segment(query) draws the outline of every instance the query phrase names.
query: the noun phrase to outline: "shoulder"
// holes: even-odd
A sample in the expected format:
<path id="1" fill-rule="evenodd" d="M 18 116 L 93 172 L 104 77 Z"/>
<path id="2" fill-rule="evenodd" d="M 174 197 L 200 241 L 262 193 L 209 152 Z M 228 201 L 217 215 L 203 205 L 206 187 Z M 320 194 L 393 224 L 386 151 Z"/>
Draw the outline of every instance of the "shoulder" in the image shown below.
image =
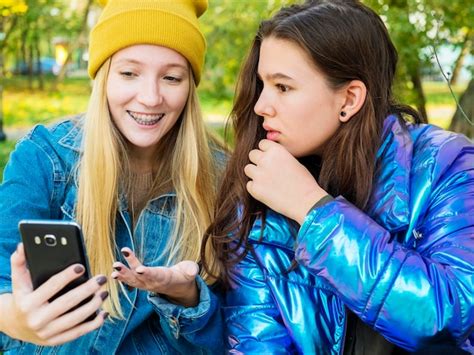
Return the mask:
<path id="1" fill-rule="evenodd" d="M 18 144 L 22 144 L 25 142 L 29 142 L 44 148 L 51 148 L 55 150 L 60 147 L 67 148 L 74 150 L 79 150 L 82 137 L 82 125 L 81 116 L 77 116 L 69 118 L 48 126 L 42 125 L 37 125 L 24 137 L 20 140 Z"/>
<path id="2" fill-rule="evenodd" d="M 408 130 L 413 141 L 412 172 L 415 175 L 420 174 L 425 176 L 428 172 L 434 179 L 439 179 L 449 171 L 455 170 L 460 171 L 467 169 L 471 169 L 474 164 L 474 147 L 473 142 L 463 135 L 445 130 L 432 125 L 409 125 Z"/>
<path id="3" fill-rule="evenodd" d="M 10 158 L 11 163 L 16 166 L 20 163 L 25 166 L 40 165 L 48 169 L 52 169 L 56 178 L 62 179 L 64 174 L 74 166 L 77 160 L 82 138 L 82 129 L 77 119 L 67 119 L 49 126 L 41 125 L 37 125 L 27 134 L 19 140 Z"/>
<path id="4" fill-rule="evenodd" d="M 212 159 L 219 171 L 223 171 L 225 168 L 227 164 L 230 154 L 229 150 L 225 148 L 222 144 L 218 142 L 218 140 L 211 137 L 210 141 L 209 142 L 209 146 L 211 154 Z"/>

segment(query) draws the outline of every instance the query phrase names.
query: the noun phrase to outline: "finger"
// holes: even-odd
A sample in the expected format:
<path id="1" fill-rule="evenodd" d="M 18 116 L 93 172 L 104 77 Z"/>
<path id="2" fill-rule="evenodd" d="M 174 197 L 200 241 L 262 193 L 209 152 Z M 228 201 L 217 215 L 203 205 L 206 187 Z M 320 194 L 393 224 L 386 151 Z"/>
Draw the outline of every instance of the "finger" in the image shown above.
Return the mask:
<path id="1" fill-rule="evenodd" d="M 75 339 L 96 329 L 100 327 L 108 316 L 108 312 L 102 312 L 96 316 L 93 321 L 83 323 L 60 334 L 49 339 L 47 345 L 53 346 L 61 344 Z"/>
<path id="2" fill-rule="evenodd" d="M 46 306 L 41 312 L 45 314 L 49 320 L 55 319 L 72 309 L 84 300 L 98 292 L 107 292 L 105 291 L 100 291 L 101 287 L 107 282 L 107 278 L 103 275 L 98 275 L 63 295 L 59 297 Z"/>
<path id="3" fill-rule="evenodd" d="M 261 150 L 255 149 L 253 150 L 251 150 L 249 154 L 249 160 L 257 166 L 262 157 L 263 156 L 263 152 Z"/>
<path id="4" fill-rule="evenodd" d="M 253 180 L 257 175 L 258 171 L 258 169 L 256 165 L 252 164 L 247 164 L 244 168 L 244 172 L 246 176 Z"/>
<path id="5" fill-rule="evenodd" d="M 270 140 L 264 139 L 263 139 L 259 142 L 258 147 L 259 149 L 264 152 L 271 148 L 273 145 L 277 144 L 277 143 Z"/>
<path id="6" fill-rule="evenodd" d="M 139 282 L 137 278 L 138 274 L 132 270 L 125 266 L 121 267 L 120 271 L 114 270 L 116 271 L 112 272 L 111 277 L 130 286 L 134 287 L 138 287 L 139 286 Z"/>
<path id="7" fill-rule="evenodd" d="M 75 279 L 79 277 L 83 274 L 85 270 L 84 266 L 79 264 L 75 264 L 70 266 L 64 270 L 56 274 L 49 279 L 35 290 L 35 300 L 34 300 L 37 305 L 40 305 L 44 303 L 61 290 L 68 284 Z"/>
<path id="8" fill-rule="evenodd" d="M 27 268 L 26 260 L 23 243 L 19 243 L 16 250 L 11 257 L 11 272 L 13 293 L 16 294 L 23 295 L 30 294 L 33 290 L 33 288 L 30 274 Z"/>
<path id="9" fill-rule="evenodd" d="M 250 195 L 255 198 L 254 195 L 253 185 L 253 181 L 251 180 L 247 182 L 246 187 L 247 190 Z"/>
<path id="10" fill-rule="evenodd" d="M 106 291 L 99 291 L 86 303 L 80 307 L 59 317 L 48 323 L 46 327 L 37 334 L 42 338 L 46 339 L 50 338 L 68 330 L 84 321 L 98 310 L 110 294 Z"/>
<path id="11" fill-rule="evenodd" d="M 130 269 L 134 270 L 138 267 L 142 265 L 134 253 L 130 248 L 122 248 L 121 251 L 127 262 L 130 268 Z"/>

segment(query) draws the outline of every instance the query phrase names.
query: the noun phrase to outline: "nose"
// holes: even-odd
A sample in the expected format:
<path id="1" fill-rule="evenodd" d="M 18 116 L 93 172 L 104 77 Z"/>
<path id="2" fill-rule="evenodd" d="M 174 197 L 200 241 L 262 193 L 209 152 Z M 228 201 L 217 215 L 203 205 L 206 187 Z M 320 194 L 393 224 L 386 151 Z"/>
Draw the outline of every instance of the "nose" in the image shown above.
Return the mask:
<path id="1" fill-rule="evenodd" d="M 276 112 L 271 102 L 270 98 L 268 98 L 266 93 L 264 89 L 260 94 L 260 95 L 254 107 L 254 112 L 258 115 L 264 117 L 273 117 L 276 113 Z"/>
<path id="2" fill-rule="evenodd" d="M 137 99 L 142 105 L 150 107 L 154 107 L 159 105 L 163 103 L 163 98 L 158 81 L 153 79 L 151 79 L 143 82 L 140 86 L 139 91 L 137 94 Z"/>

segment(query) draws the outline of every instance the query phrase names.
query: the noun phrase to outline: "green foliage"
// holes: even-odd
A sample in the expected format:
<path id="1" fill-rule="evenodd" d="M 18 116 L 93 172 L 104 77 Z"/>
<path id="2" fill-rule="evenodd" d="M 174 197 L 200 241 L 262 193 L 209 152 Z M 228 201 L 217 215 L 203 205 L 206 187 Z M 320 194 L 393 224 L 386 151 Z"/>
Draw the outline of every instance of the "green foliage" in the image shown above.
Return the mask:
<path id="1" fill-rule="evenodd" d="M 259 22 L 263 19 L 267 18 L 277 9 L 283 5 L 296 2 L 288 0 L 275 0 L 265 1 L 243 0 L 239 1 L 231 0 L 218 0 L 210 3 L 209 9 L 203 16 L 201 22 L 202 28 L 206 37 L 208 48 L 203 80 L 200 85 L 202 91 L 213 97 L 220 99 L 224 98 L 230 99 L 234 93 L 235 82 L 242 62 L 246 55 L 258 28 Z"/>
<path id="2" fill-rule="evenodd" d="M 412 81 L 416 75 L 420 75 L 424 69 L 433 66 L 433 47 L 437 49 L 442 45 L 451 47 L 455 50 L 461 46 L 464 40 L 463 34 L 471 28 L 474 21 L 474 6 L 466 6 L 465 0 L 366 0 L 362 1 L 375 10 L 382 17 L 388 28 L 391 37 L 399 54 L 399 62 L 395 87 L 395 93 L 399 100 L 407 103 L 414 104 L 419 100 L 418 94 L 414 89 Z M 439 72 L 435 64 L 434 72 Z M 453 68 L 456 63 L 452 63 Z"/>

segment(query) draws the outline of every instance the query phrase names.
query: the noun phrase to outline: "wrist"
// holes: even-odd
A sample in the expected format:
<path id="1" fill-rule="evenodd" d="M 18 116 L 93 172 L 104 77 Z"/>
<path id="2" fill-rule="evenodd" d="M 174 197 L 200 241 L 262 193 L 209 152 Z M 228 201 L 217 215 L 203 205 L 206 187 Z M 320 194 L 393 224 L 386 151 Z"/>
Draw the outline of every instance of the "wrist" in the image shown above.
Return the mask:
<path id="1" fill-rule="evenodd" d="M 8 310 L 13 308 L 11 304 L 12 300 L 12 294 L 10 293 L 0 294 L 0 314 L 2 315 L 0 318 L 0 332 L 5 334 L 10 335 L 7 331 L 7 329 L 11 328 L 11 323 L 9 328 L 7 325 L 12 322 L 10 322 L 9 319 Z"/>
<path id="2" fill-rule="evenodd" d="M 325 197 L 329 195 L 328 194 L 327 192 L 320 188 L 319 188 L 306 195 L 306 197 L 302 200 L 301 207 L 299 210 L 295 220 L 301 225 L 303 224 L 305 219 L 307 215 L 311 210 L 318 202 L 319 201 Z"/>
<path id="3" fill-rule="evenodd" d="M 199 303 L 199 290 L 195 281 L 192 287 L 179 295 L 173 295 L 163 294 L 160 296 L 166 298 L 170 302 L 177 305 L 180 305 L 187 308 L 197 306 Z"/>

